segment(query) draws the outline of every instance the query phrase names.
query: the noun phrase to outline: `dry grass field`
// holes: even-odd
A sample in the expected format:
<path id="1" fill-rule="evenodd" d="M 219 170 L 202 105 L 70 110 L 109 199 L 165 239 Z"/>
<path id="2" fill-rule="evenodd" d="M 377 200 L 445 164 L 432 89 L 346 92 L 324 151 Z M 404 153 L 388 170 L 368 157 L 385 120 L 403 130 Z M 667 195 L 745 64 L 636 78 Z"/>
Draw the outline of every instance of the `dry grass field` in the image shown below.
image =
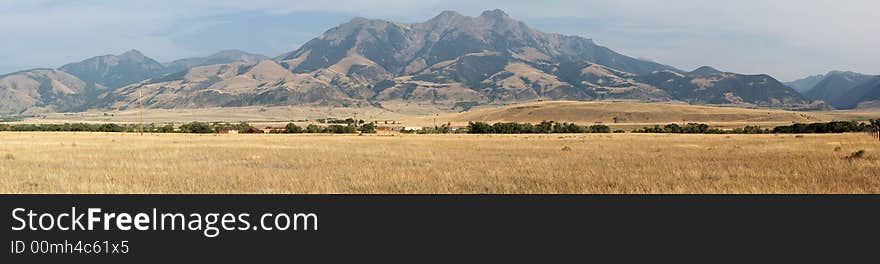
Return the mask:
<path id="1" fill-rule="evenodd" d="M 818 135 L 687 135 L 625 134 L 531 135 L 398 135 L 394 136 L 318 135 L 186 135 L 172 134 L 152 135 L 89 133 L 0 133 L 0 192 L 5 193 L 481 193 L 852 193 L 880 193 L 880 143 L 864 134 Z M 862 149 L 867 155 L 849 159 L 845 157 Z"/>

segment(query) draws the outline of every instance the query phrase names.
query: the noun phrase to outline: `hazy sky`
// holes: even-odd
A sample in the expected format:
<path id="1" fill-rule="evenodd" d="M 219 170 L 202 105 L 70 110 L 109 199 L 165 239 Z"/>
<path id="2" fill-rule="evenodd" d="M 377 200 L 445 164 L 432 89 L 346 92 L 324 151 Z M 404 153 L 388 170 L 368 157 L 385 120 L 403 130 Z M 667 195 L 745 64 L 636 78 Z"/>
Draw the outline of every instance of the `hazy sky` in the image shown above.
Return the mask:
<path id="1" fill-rule="evenodd" d="M 137 49 L 162 62 L 184 57 L 206 55 L 224 49 L 240 49 L 273 57 L 296 48 L 330 28 L 357 16 L 405 22 L 421 22 L 444 10 L 454 10 L 473 17 L 488 9 L 501 9 L 539 30 L 587 37 L 626 55 L 654 60 L 688 71 L 706 64 L 723 70 L 744 73 L 768 73 L 784 81 L 834 70 L 850 70 L 873 74 L 880 74 L 880 24 L 877 20 L 880 0 L 745 0 L 731 1 L 709 0 L 603 0 L 515 1 L 401 0 L 383 1 L 351 0 L 292 1 L 254 0 L 237 1 L 214 0 L 0 0 L 0 74 L 35 67 L 56 67 L 93 56 Z"/>

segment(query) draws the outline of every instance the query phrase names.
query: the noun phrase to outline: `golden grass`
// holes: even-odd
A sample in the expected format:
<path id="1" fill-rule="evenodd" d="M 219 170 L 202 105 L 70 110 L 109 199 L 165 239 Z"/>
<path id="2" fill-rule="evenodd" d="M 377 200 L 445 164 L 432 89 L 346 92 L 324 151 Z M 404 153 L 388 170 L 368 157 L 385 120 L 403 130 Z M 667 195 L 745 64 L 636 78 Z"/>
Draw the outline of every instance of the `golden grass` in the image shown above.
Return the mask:
<path id="1" fill-rule="evenodd" d="M 822 111 L 790 111 L 775 109 L 764 109 L 693 105 L 669 102 L 649 103 L 635 102 L 601 101 L 584 102 L 578 101 L 544 101 L 496 107 L 486 106 L 463 113 L 441 115 L 435 118 L 440 122 L 450 122 L 456 124 L 465 124 L 470 121 L 479 121 L 492 122 L 507 121 L 537 123 L 546 120 L 584 124 L 602 123 L 622 128 L 630 128 L 660 124 L 693 122 L 706 123 L 715 127 L 726 128 L 742 127 L 746 125 L 758 125 L 769 127 L 799 123 L 825 122 L 837 120 L 863 120 L 880 117 L 880 110 Z M 421 117 L 421 119 L 432 119 L 435 117 Z M 616 117 L 619 123 L 613 123 Z"/>
<path id="2" fill-rule="evenodd" d="M 150 135 L 91 133 L 0 133 L 0 192 L 7 193 L 569 193 L 880 193 L 880 143 L 864 134 L 818 135 L 690 135 L 620 134 L 548 135 L 401 135 L 395 136 L 313 135 Z M 845 159 L 848 154 L 865 149 L 867 156 L 857 159 Z"/>

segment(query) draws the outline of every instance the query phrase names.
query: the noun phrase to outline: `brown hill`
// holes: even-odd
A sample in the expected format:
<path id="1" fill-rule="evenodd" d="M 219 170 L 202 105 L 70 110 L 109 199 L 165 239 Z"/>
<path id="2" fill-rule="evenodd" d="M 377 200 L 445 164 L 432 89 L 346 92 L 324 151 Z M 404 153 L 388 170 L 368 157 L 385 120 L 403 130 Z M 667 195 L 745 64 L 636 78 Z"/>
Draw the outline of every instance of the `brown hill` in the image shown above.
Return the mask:
<path id="1" fill-rule="evenodd" d="M 86 90 L 86 83 L 71 75 L 61 71 L 49 69 L 34 69 L 0 76 L 0 110 L 0 114 L 28 114 L 49 112 L 78 110 L 85 100 L 83 94 Z"/>
<path id="2" fill-rule="evenodd" d="M 601 101 L 593 102 L 558 101 L 528 103 L 496 107 L 486 107 L 461 113 L 442 115 L 437 119 L 441 122 L 451 122 L 460 124 L 472 121 L 496 122 L 501 121 L 537 123 L 546 120 L 572 122 L 584 124 L 596 123 L 615 124 L 615 118 L 618 124 L 640 124 L 698 122 L 721 123 L 775 123 L 810 122 L 835 119 L 824 112 L 800 112 L 770 109 L 757 109 L 711 106 L 699 106 L 680 103 L 654 103 Z"/>

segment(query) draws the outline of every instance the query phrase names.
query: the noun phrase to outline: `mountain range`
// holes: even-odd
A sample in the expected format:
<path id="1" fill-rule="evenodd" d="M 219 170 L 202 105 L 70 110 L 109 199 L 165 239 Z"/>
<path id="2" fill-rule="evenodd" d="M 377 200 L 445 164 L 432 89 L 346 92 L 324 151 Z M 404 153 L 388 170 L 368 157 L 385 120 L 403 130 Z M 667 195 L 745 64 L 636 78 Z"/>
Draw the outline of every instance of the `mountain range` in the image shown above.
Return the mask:
<path id="1" fill-rule="evenodd" d="M 501 10 L 490 10 L 477 17 L 468 17 L 452 11 L 446 11 L 425 22 L 408 24 L 373 19 L 357 18 L 331 29 L 297 49 L 272 58 L 238 51 L 225 51 L 206 57 L 184 59 L 162 64 L 134 50 L 118 55 L 106 55 L 62 66 L 58 69 L 38 69 L 0 76 L 0 114 L 18 114 L 95 109 L 121 110 L 137 106 L 139 92 L 144 93 L 144 104 L 151 108 L 191 108 L 263 105 L 379 106 L 390 101 L 429 103 L 453 106 L 463 102 L 471 104 L 500 104 L 540 100 L 601 100 L 680 101 L 696 104 L 717 104 L 800 109 L 824 107 L 770 76 L 735 74 L 704 66 L 689 73 L 667 65 L 623 55 L 586 38 L 541 32 L 513 19 Z"/>
<path id="2" fill-rule="evenodd" d="M 877 107 L 880 103 L 880 76 L 876 76 L 848 71 L 832 71 L 826 74 L 813 76 L 787 83 L 790 87 L 796 87 L 808 98 L 812 100 L 819 100 L 827 103 L 837 109 L 850 109 L 862 107 Z"/>

